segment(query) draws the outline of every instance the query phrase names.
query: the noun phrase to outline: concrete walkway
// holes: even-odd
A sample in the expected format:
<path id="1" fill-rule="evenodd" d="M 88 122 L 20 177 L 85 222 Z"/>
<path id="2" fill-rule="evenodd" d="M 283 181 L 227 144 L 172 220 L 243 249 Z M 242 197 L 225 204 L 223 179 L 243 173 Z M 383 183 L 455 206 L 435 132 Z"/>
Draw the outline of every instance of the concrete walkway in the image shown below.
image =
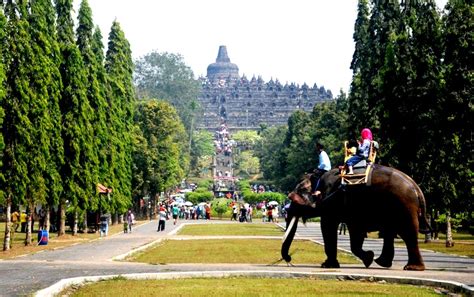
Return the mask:
<path id="1" fill-rule="evenodd" d="M 276 265 L 232 264 L 178 264 L 156 265 L 122 262 L 111 260 L 140 247 L 169 236 L 183 221 L 175 226 L 168 220 L 165 232 L 156 232 L 157 222 L 153 221 L 135 228 L 131 234 L 122 233 L 99 240 L 52 251 L 46 251 L 35 254 L 8 260 L 0 261 L 0 296 L 22 296 L 50 286 L 62 279 L 83 276 L 98 276 L 140 273 L 172 273 L 206 271 L 210 273 L 234 271 L 266 271 L 274 273 L 290 272 L 309 273 L 331 273 L 349 275 L 369 275 L 375 277 L 405 277 L 449 281 L 462 283 L 474 289 L 474 259 L 453 256 L 426 251 L 422 251 L 427 269 L 422 272 L 403 271 L 402 268 L 406 261 L 406 255 L 402 249 L 397 249 L 394 265 L 391 269 L 378 268 L 375 263 L 372 268 L 367 269 L 362 265 L 345 265 L 339 269 L 321 269 L 319 264 L 291 267 L 283 263 Z M 304 238 L 309 238 L 316 241 L 322 241 L 319 225 L 311 222 L 307 227 L 299 226 L 297 237 Z M 377 254 L 377 247 L 381 245 L 380 240 L 367 240 L 366 244 Z M 348 237 L 341 235 L 339 243 L 341 248 L 348 249 Z M 230 223 L 217 221 L 186 221 L 186 223 Z M 279 259 L 281 255 L 275 255 L 275 260 Z"/>

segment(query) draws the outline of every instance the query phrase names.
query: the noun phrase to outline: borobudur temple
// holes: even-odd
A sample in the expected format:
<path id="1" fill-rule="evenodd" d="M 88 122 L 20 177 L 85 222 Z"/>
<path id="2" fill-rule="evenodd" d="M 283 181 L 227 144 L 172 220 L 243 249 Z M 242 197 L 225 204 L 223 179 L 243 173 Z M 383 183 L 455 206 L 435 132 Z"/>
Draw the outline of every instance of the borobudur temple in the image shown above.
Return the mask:
<path id="1" fill-rule="evenodd" d="M 260 77 L 252 77 L 249 81 L 244 75 L 240 77 L 238 66 L 230 61 L 226 47 L 220 45 L 216 62 L 209 65 L 207 69 L 207 78 L 201 78 L 202 90 L 199 99 L 204 113 L 198 124 L 198 128 L 209 129 L 216 129 L 220 123 L 225 122 L 229 129 L 237 130 L 252 129 L 259 129 L 262 123 L 268 126 L 285 125 L 290 115 L 297 109 L 311 112 L 315 104 L 331 100 L 333 97 L 331 91 L 316 85 L 310 87 L 305 83 L 301 86 L 294 83 L 282 85 L 277 79 L 266 82 Z"/>

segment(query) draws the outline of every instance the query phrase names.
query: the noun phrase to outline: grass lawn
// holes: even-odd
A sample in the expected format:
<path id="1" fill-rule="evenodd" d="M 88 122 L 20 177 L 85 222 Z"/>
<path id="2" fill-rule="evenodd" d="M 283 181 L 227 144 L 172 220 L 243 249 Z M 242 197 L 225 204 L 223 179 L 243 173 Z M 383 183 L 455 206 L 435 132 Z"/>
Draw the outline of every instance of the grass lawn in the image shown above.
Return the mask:
<path id="1" fill-rule="evenodd" d="M 139 262 L 154 264 L 189 263 L 241 263 L 270 264 L 278 261 L 281 257 L 280 253 L 281 247 L 281 240 L 265 239 L 229 239 L 207 240 L 166 240 L 144 252 L 135 255 L 127 260 Z M 309 241 L 304 241 L 294 240 L 290 252 L 293 258 L 292 263 L 297 264 L 305 263 L 310 264 L 321 264 L 326 258 L 323 247 Z M 339 252 L 338 260 L 343 264 L 350 264 L 361 263 L 354 256 Z"/>
<path id="2" fill-rule="evenodd" d="M 231 278 L 207 279 L 200 278 L 161 280 L 126 280 L 120 277 L 115 280 L 102 281 L 75 289 L 71 289 L 61 293 L 60 296 L 162 296 L 264 296 L 390 296 L 439 296 L 432 288 L 374 282 L 352 281 L 324 280 L 306 278 L 302 279 L 251 278 L 233 277 Z"/>
<path id="3" fill-rule="evenodd" d="M 466 256 L 470 258 L 474 258 L 474 242 L 470 243 L 460 242 L 455 242 L 454 247 L 446 247 L 445 240 L 439 240 L 437 241 L 433 241 L 429 243 L 420 242 L 419 245 L 420 249 L 425 249 L 447 254 L 460 255 Z"/>
<path id="4" fill-rule="evenodd" d="M 431 250 L 437 252 L 458 255 L 466 256 L 474 259 L 474 236 L 468 233 L 462 232 L 456 232 L 458 233 L 453 233 L 454 247 L 447 248 L 445 245 L 446 238 L 446 234 L 442 233 L 439 233 L 439 240 L 433 240 L 429 243 L 424 243 L 425 234 L 419 234 L 419 245 L 420 249 L 424 249 Z M 378 238 L 378 232 L 372 232 L 368 234 L 368 238 Z M 396 246 L 405 246 L 401 239 L 396 239 Z"/>
<path id="5" fill-rule="evenodd" d="M 242 223 L 233 223 L 229 224 L 209 224 L 187 225 L 179 231 L 178 235 L 212 236 L 212 235 L 219 236 L 282 236 L 284 233 L 281 228 L 271 223 L 267 224 L 257 223 L 250 224 Z"/>
<path id="6" fill-rule="evenodd" d="M 56 233 L 49 233 L 49 237 L 48 244 L 39 246 L 37 245 L 38 235 L 38 227 L 36 224 L 34 233 L 32 233 L 32 246 L 25 246 L 26 233 L 16 232 L 13 239 L 12 248 L 8 251 L 0 251 L 0 259 L 7 259 L 27 254 L 35 253 L 44 250 L 50 250 L 68 246 L 79 243 L 85 242 L 99 238 L 100 236 L 99 232 L 95 233 L 79 233 L 75 236 L 68 230 L 64 236 L 58 237 Z M 109 236 L 123 231 L 123 224 L 109 225 Z M 3 248 L 3 244 L 5 233 L 5 224 L 3 221 L 0 225 L 0 239 L 1 249 Z M 145 221 L 142 222 L 138 221 L 137 225 L 144 223 Z"/>

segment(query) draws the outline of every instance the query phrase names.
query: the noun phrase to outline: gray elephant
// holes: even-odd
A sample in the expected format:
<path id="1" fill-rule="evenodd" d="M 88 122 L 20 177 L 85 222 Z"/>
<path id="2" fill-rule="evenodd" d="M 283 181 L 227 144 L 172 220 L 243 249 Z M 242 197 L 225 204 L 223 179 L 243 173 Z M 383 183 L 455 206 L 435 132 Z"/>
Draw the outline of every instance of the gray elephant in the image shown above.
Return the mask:
<path id="1" fill-rule="evenodd" d="M 352 253 L 361 259 L 366 267 L 370 266 L 374 260 L 374 252 L 363 250 L 363 243 L 367 232 L 380 231 L 383 237 L 383 245 L 382 254 L 374 261 L 382 267 L 391 267 L 394 256 L 394 238 L 398 235 L 405 242 L 408 253 L 408 262 L 403 269 L 408 270 L 424 270 L 425 266 L 418 245 L 418 233 L 420 229 L 424 232 L 429 232 L 429 225 L 426 218 L 426 205 L 424 196 L 418 185 L 407 175 L 396 169 L 379 165 L 373 165 L 369 183 L 361 185 L 341 186 L 341 180 L 339 170 L 335 169 L 326 173 L 321 177 L 318 189 L 322 194 L 315 202 L 311 195 L 311 183 L 309 178 L 305 178 L 289 196 L 291 201 L 287 217 L 287 229 L 281 251 L 282 257 L 287 263 L 291 261 L 289 250 L 296 231 L 299 218 L 307 219 L 314 217 L 321 217 L 321 228 L 324 241 L 324 247 L 327 258 L 321 267 L 330 268 L 340 268 L 337 259 L 337 228 L 340 222 L 346 222 L 349 231 L 351 248 Z"/>

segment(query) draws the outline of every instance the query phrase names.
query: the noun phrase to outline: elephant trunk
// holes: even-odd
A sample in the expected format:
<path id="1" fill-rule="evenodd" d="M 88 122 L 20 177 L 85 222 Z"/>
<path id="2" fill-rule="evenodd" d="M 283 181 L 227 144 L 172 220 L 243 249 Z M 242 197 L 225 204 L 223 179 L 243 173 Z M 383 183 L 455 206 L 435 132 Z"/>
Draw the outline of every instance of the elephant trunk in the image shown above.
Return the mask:
<path id="1" fill-rule="evenodd" d="M 289 254 L 289 249 L 291 245 L 295 235 L 299 218 L 300 217 L 294 216 L 291 219 L 290 223 L 287 225 L 287 229 L 283 238 L 283 241 L 281 251 L 282 258 L 287 262 L 291 262 L 291 257 Z"/>

